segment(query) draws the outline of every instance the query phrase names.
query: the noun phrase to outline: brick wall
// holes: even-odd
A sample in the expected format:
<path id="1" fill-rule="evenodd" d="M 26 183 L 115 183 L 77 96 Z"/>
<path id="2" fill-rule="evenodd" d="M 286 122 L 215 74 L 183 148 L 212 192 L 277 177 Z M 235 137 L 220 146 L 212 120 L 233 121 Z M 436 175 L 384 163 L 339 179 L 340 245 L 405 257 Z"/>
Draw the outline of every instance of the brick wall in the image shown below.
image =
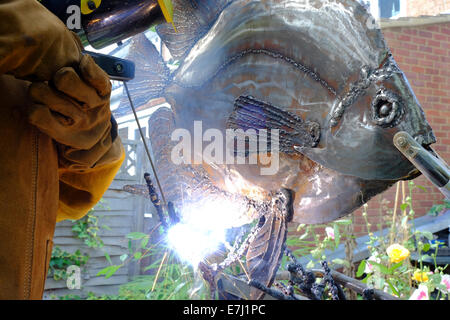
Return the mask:
<path id="1" fill-rule="evenodd" d="M 445 160 L 450 164 L 450 23 L 443 23 L 434 25 L 424 26 L 383 29 L 384 36 L 397 62 L 406 75 L 413 89 L 425 112 L 427 119 L 432 127 L 438 142 L 432 146 L 441 156 Z M 416 217 L 426 214 L 433 204 L 439 202 L 445 197 L 423 177 L 416 178 L 414 183 L 427 187 L 426 193 L 419 189 L 413 192 L 413 201 Z M 379 210 L 383 199 L 390 201 L 389 207 L 393 209 L 396 186 L 369 201 L 369 209 L 368 213 L 369 219 L 374 225 L 380 221 Z M 355 214 L 355 230 L 360 236 L 366 232 L 365 224 L 360 209 Z M 405 188 L 408 193 L 407 182 Z M 434 2 L 427 0 L 421 2 Z"/>
<path id="2" fill-rule="evenodd" d="M 441 13 L 446 12 L 450 10 L 450 1 L 446 0 L 407 0 L 407 16 L 433 15 L 437 15 Z"/>

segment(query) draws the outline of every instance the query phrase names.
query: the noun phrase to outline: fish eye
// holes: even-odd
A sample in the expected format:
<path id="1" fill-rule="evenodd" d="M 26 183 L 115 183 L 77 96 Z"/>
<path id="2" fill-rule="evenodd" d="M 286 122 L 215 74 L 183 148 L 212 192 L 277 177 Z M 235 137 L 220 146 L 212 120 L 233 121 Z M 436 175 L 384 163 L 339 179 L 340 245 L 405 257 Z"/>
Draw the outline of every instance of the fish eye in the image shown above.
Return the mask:
<path id="1" fill-rule="evenodd" d="M 400 121 L 404 111 L 404 109 L 399 97 L 392 92 L 385 89 L 380 89 L 372 103 L 372 117 L 374 122 L 378 125 L 384 127 L 393 127 L 397 125 Z"/>

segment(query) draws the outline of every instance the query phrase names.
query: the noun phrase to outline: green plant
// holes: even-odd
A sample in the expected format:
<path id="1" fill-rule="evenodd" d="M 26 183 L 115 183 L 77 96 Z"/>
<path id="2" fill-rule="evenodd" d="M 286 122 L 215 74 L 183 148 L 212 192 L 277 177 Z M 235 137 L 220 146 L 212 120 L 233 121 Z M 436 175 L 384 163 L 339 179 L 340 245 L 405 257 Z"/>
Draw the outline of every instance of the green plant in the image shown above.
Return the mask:
<path id="1" fill-rule="evenodd" d="M 429 243 L 428 239 L 433 241 L 433 235 L 429 232 L 416 230 L 413 223 L 415 215 L 413 207 L 413 190 L 417 188 L 425 189 L 411 181 L 408 184 L 408 194 L 405 189 L 405 182 L 398 183 L 397 188 L 394 207 L 390 224 L 389 234 L 375 236 L 371 229 L 371 225 L 367 218 L 367 206 L 364 206 L 363 216 L 365 220 L 369 236 L 368 247 L 371 253 L 371 257 L 360 262 L 356 276 L 359 277 L 364 276 L 362 281 L 373 287 L 387 292 L 403 299 L 409 299 L 419 285 L 426 286 L 430 293 L 434 292 L 436 300 L 440 298 L 445 287 L 442 283 L 442 277 L 447 266 L 441 267 L 436 264 L 436 256 L 438 247 L 437 243 Z M 419 266 L 414 266 L 410 258 L 410 252 L 417 252 Z M 434 271 L 431 272 L 430 267 L 423 264 L 425 258 L 431 258 L 434 262 Z M 400 206 L 397 205 L 400 194 L 400 184 L 402 188 L 402 198 Z M 397 215 L 397 206 L 401 214 Z"/>
<path id="2" fill-rule="evenodd" d="M 67 275 L 66 270 L 68 266 L 75 265 L 81 267 L 87 263 L 89 256 L 81 253 L 79 249 L 73 253 L 70 253 L 66 251 L 62 250 L 58 247 L 54 247 L 52 253 L 52 257 L 50 261 L 49 266 L 48 275 L 52 277 L 55 280 L 62 280 L 60 279 L 67 280 Z"/>
<path id="3" fill-rule="evenodd" d="M 346 233 L 345 228 L 353 222 L 349 219 L 341 219 L 328 224 L 322 224 L 310 225 L 300 224 L 296 230 L 291 229 L 286 242 L 287 246 L 294 248 L 293 254 L 297 256 L 304 256 L 310 254 L 313 259 L 305 266 L 308 268 L 312 268 L 321 260 L 326 260 L 326 250 L 333 252 L 340 246 L 342 238 L 343 239 L 351 237 L 352 236 Z M 337 258 L 330 261 L 330 266 L 336 265 L 349 267 L 350 263 L 345 259 L 341 259 Z M 325 230 L 326 234 L 327 235 L 323 236 L 323 231 Z M 298 232 L 303 232 L 299 237 Z M 297 231 L 297 234 L 293 232 Z"/>
<path id="4" fill-rule="evenodd" d="M 413 208 L 413 191 L 419 189 L 426 192 L 425 188 L 409 181 L 407 190 L 405 182 L 398 183 L 395 200 L 394 209 L 388 206 L 389 202 L 383 199 L 378 222 L 375 227 L 380 231 L 387 225 L 389 232 L 375 234 L 367 215 L 368 205 L 363 206 L 363 216 L 369 237 L 367 244 L 371 257 L 362 261 L 355 272 L 354 266 L 351 264 L 354 246 L 354 238 L 351 226 L 353 225 L 352 215 L 345 219 L 328 224 L 312 225 L 299 225 L 296 231 L 301 232 L 300 236 L 291 229 L 287 241 L 287 245 L 292 248 L 295 256 L 305 256 L 311 253 L 312 259 L 305 267 L 311 268 L 317 265 L 318 260 L 327 260 L 327 251 L 334 251 L 343 241 L 346 245 L 346 259 L 335 259 L 331 261 L 331 266 L 343 266 L 352 278 L 356 276 L 371 287 L 382 290 L 404 299 L 408 299 L 415 293 L 419 286 L 426 286 L 432 298 L 439 299 L 448 294 L 446 287 L 443 283 L 444 272 L 447 266 L 438 266 L 435 261 L 439 244 L 430 242 L 433 238 L 432 233 L 416 230 L 414 224 L 415 212 Z M 397 261 L 391 251 L 393 245 L 397 245 L 407 250 L 408 254 L 401 257 L 402 261 Z M 450 206 L 450 202 L 444 200 L 443 204 L 436 205 L 430 210 L 431 214 L 438 213 Z M 410 252 L 417 252 L 417 266 L 410 258 Z M 433 261 L 433 271 L 423 261 Z M 325 236 L 323 230 L 327 231 Z"/>
<path id="5" fill-rule="evenodd" d="M 52 294 L 51 296 L 50 294 L 50 299 L 53 300 L 83 300 L 83 299 L 80 295 L 70 294 L 65 295 L 61 296 L 59 296 Z"/>
<path id="6" fill-rule="evenodd" d="M 58 247 L 55 247 L 52 252 L 52 256 L 50 261 L 49 274 L 55 280 L 67 279 L 66 269 L 71 265 L 84 266 L 89 259 L 89 255 L 82 254 L 79 249 L 73 253 L 68 252 L 63 250 Z M 95 209 L 93 209 L 88 212 L 86 216 L 76 221 L 73 221 L 72 231 L 75 237 L 82 240 L 87 247 L 96 248 L 100 248 L 104 245 L 102 240 L 98 234 L 99 229 L 100 230 L 98 217 L 95 214 Z M 100 200 L 96 208 L 108 209 L 104 200 Z M 108 229 L 108 227 L 103 224 L 103 228 Z"/>
<path id="7" fill-rule="evenodd" d="M 77 238 L 82 239 L 86 246 L 94 248 L 101 248 L 104 244 L 102 240 L 98 235 L 99 228 L 98 225 L 98 217 L 94 215 L 91 209 L 86 216 L 74 222 L 72 229 Z"/>
<path id="8" fill-rule="evenodd" d="M 102 275 L 108 278 L 115 274 L 119 269 L 131 261 L 141 261 L 146 258 L 152 258 L 152 262 L 142 270 L 147 271 L 152 270 L 153 274 L 137 276 L 130 282 L 121 286 L 120 287 L 117 299 L 134 300 L 168 300 L 173 299 L 180 300 L 192 298 L 194 294 L 196 298 L 204 298 L 206 294 L 195 290 L 195 284 L 198 280 L 196 271 L 189 265 L 181 263 L 170 249 L 163 244 L 159 243 L 153 244 L 149 242 L 151 234 L 146 234 L 139 232 L 132 232 L 127 235 L 128 245 L 128 253 L 124 254 L 120 257 L 121 262 L 118 266 L 113 264 L 109 258 L 110 266 L 103 269 L 96 275 L 100 276 Z"/>
<path id="9" fill-rule="evenodd" d="M 99 223 L 99 219 L 95 213 L 96 209 L 91 209 L 84 217 L 76 221 L 73 221 L 72 231 L 73 231 L 77 238 L 82 239 L 87 246 L 93 248 L 103 248 L 104 244 L 101 238 L 98 234 L 100 228 Z M 100 209 L 109 209 L 105 201 L 101 199 L 96 207 Z M 109 227 L 105 225 L 100 226 L 105 229 L 109 229 Z"/>
<path id="10" fill-rule="evenodd" d="M 428 214 L 434 216 L 436 216 L 444 210 L 446 209 L 450 209 L 450 201 L 446 199 L 444 199 L 442 203 L 433 205 L 431 209 L 429 210 Z"/>

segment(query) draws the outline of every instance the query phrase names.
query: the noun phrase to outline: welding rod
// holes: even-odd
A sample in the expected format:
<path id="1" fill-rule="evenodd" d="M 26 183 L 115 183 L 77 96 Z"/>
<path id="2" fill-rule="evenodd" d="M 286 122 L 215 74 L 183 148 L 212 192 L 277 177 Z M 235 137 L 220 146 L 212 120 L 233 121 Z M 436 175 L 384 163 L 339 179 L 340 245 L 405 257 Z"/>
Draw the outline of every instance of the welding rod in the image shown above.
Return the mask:
<path id="1" fill-rule="evenodd" d="M 445 161 L 436 154 L 431 148 L 428 151 L 406 132 L 402 131 L 397 133 L 394 137 L 393 141 L 398 150 L 426 177 L 444 194 L 446 198 L 450 200 L 450 169 Z"/>

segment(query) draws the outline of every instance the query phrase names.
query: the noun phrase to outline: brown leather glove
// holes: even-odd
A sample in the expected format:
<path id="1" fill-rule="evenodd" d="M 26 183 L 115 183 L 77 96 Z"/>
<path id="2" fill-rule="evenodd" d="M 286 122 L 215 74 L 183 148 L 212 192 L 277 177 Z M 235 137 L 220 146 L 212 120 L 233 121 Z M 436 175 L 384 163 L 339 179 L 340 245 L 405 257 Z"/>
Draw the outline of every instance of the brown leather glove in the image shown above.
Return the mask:
<path id="1" fill-rule="evenodd" d="M 83 169 L 93 167 L 111 147 L 112 142 L 111 133 L 111 121 L 110 102 L 111 84 L 107 75 L 94 61 L 89 55 L 84 55 L 78 67 L 79 73 L 73 67 L 65 67 L 56 72 L 50 83 L 39 82 L 30 84 L 29 93 L 34 103 L 29 110 L 29 121 L 60 144 L 60 167 Z"/>
<path id="2" fill-rule="evenodd" d="M 36 0 L 1 0 L 0 5 L 0 74 L 7 73 L 21 79 L 47 81 L 62 67 L 75 65 L 80 62 L 82 45 L 78 37 L 72 32 L 54 15 Z"/>

